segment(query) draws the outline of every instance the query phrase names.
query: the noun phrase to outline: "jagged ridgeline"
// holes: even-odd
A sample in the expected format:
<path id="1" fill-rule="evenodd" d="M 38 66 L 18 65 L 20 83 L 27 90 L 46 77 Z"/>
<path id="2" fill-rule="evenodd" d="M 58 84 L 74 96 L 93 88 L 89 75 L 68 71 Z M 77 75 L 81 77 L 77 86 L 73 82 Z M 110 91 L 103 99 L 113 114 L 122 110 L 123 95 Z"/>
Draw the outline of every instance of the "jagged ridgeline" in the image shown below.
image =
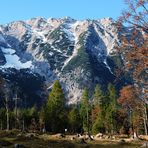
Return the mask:
<path id="1" fill-rule="evenodd" d="M 126 33 L 127 35 L 131 32 L 128 29 L 123 27 L 123 30 L 118 30 L 116 25 L 111 18 L 106 18 L 98 20 L 88 20 L 78 21 L 68 17 L 60 19 L 48 18 L 50 19 L 39 18 L 34 18 L 29 20 L 13 22 L 6 25 L 0 25 L 0 65 L 1 75 L 12 83 L 18 80 L 17 85 L 23 89 L 25 94 L 31 99 L 32 98 L 33 102 L 40 102 L 40 95 L 43 90 L 43 85 L 46 84 L 47 88 L 51 88 L 53 83 L 57 79 L 59 79 L 65 91 L 66 97 L 69 103 L 76 103 L 80 98 L 84 87 L 88 87 L 90 91 L 93 90 L 95 85 L 99 83 L 105 89 L 108 83 L 114 83 L 116 78 L 115 70 L 122 67 L 123 62 L 120 54 L 117 54 L 116 48 L 120 43 L 120 34 Z M 121 81 L 115 85 L 117 86 L 122 85 Z M 30 81 L 32 85 L 28 85 Z"/>

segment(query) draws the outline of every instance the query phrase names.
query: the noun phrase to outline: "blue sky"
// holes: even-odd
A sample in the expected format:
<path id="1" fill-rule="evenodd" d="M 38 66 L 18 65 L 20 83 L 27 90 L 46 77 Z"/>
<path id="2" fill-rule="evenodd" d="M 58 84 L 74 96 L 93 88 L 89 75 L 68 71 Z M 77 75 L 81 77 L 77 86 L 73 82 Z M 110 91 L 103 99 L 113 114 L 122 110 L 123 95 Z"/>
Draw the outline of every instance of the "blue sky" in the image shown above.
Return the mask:
<path id="1" fill-rule="evenodd" d="M 53 17 L 59 18 L 60 17 L 69 16 L 76 19 L 95 19 L 107 17 L 111 17 L 115 19 L 119 16 L 121 12 L 125 7 L 123 0 L 0 0 L 0 6 L 1 4 L 0 13 L 0 24 L 4 24 L 12 21 L 21 20 L 25 20 L 30 18 L 35 17 L 41 16 L 46 18 Z"/>

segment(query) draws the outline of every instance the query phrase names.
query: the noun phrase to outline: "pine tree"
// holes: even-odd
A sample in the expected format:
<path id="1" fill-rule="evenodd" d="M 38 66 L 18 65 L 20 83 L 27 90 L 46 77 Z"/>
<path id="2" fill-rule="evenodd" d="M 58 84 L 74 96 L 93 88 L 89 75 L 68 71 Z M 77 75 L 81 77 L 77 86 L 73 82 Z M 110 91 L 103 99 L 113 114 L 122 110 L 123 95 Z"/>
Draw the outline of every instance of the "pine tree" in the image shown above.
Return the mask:
<path id="1" fill-rule="evenodd" d="M 79 132 L 79 131 L 81 127 L 81 122 L 80 115 L 79 111 L 77 107 L 73 107 L 71 111 L 69 112 L 69 116 L 68 117 L 71 130 L 72 134 L 73 133 Z"/>
<path id="2" fill-rule="evenodd" d="M 90 117 L 89 119 L 90 115 L 90 110 L 89 101 L 89 97 L 88 90 L 85 88 L 83 92 L 81 100 L 80 113 L 83 124 L 83 130 L 89 134 L 90 130 Z"/>
<path id="3" fill-rule="evenodd" d="M 101 106 L 102 102 L 103 94 L 101 88 L 101 86 L 100 85 L 96 85 L 93 97 L 94 102 L 94 106 Z"/>
<path id="4" fill-rule="evenodd" d="M 6 113 L 6 109 L 4 108 L 0 108 L 0 128 L 1 130 L 4 129 L 4 125 L 6 124 L 6 119 L 5 121 L 6 116 L 5 118 Z"/>
<path id="5" fill-rule="evenodd" d="M 103 109 L 102 105 L 103 99 L 103 93 L 101 89 L 101 86 L 100 85 L 96 85 L 93 97 L 93 101 L 92 116 L 92 132 L 95 134 L 99 132 L 103 132 L 104 131 L 103 120 Z"/>
<path id="6" fill-rule="evenodd" d="M 45 121 L 46 115 L 45 106 L 42 106 L 42 107 L 39 113 L 39 127 L 40 131 L 44 133 L 46 130 L 45 125 Z"/>
<path id="7" fill-rule="evenodd" d="M 115 124 L 116 119 L 115 121 L 116 115 L 117 105 L 116 100 L 117 102 L 117 96 L 115 87 L 111 84 L 109 82 L 108 87 L 108 89 L 106 99 L 107 99 L 106 102 L 107 100 L 106 104 L 106 108 L 105 111 L 106 109 L 105 121 L 107 133 L 108 132 L 112 134 L 114 133 L 116 126 L 115 128 L 116 122 Z"/>
<path id="8" fill-rule="evenodd" d="M 52 90 L 49 95 L 46 107 L 46 113 L 47 113 L 46 117 L 47 129 L 48 129 L 53 132 L 59 132 L 64 130 L 65 126 L 64 124 L 65 122 L 66 117 L 65 116 L 65 100 L 64 93 L 61 86 L 59 81 L 57 79 L 54 83 Z"/>

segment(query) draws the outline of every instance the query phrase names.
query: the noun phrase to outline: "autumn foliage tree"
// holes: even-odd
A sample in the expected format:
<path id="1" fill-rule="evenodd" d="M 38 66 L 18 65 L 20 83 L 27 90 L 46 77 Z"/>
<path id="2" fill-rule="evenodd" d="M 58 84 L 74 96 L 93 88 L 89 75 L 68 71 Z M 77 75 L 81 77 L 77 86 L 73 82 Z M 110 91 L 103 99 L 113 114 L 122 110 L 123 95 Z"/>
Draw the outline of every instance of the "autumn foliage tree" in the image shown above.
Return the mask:
<path id="1" fill-rule="evenodd" d="M 125 3 L 127 7 L 127 9 L 122 12 L 122 14 L 119 18 L 118 22 L 121 23 L 126 23 L 131 26 L 136 26 L 134 27 L 140 28 L 146 31 L 148 27 L 148 14 L 147 16 L 148 12 L 147 5 L 148 5 L 148 1 L 146 0 L 124 0 Z"/>
<path id="2" fill-rule="evenodd" d="M 147 67 L 148 67 L 148 39 L 148 11 L 147 7 L 148 5 L 148 1 L 146 0 L 125 0 L 125 4 L 127 5 L 127 10 L 123 11 L 121 16 L 118 21 L 118 26 L 120 31 L 120 28 L 121 30 L 123 25 L 127 25 L 130 29 L 130 36 L 124 36 L 126 35 L 121 36 L 121 44 L 119 47 L 119 52 L 122 54 L 124 63 L 124 67 L 121 71 L 128 71 L 133 81 L 133 86 L 135 87 L 135 91 L 138 96 L 138 97 L 143 105 L 143 111 L 145 126 L 145 134 L 148 134 L 147 129 L 148 121 L 147 112 L 148 96 L 147 98 L 148 90 Z"/>
<path id="3" fill-rule="evenodd" d="M 131 128 L 133 133 L 136 133 L 136 135 L 138 134 L 140 129 L 141 129 L 141 125 L 144 125 L 143 118 L 143 113 L 141 100 L 139 99 L 137 94 L 136 93 L 135 89 L 132 85 L 128 85 L 128 86 L 123 87 L 120 92 L 120 96 L 118 100 L 118 102 L 122 107 L 127 112 L 129 121 L 130 123 L 130 128 Z"/>
<path id="4" fill-rule="evenodd" d="M 144 94 L 147 93 L 147 79 L 148 55 L 148 9 L 147 10 L 148 1 L 146 0 L 125 0 L 126 5 L 128 6 L 127 10 L 123 11 L 121 16 L 118 21 L 119 27 L 120 30 L 125 23 L 132 28 L 131 34 L 129 38 L 123 35 L 121 38 L 121 43 L 120 50 L 123 55 L 125 66 L 125 70 L 130 71 L 132 77 L 134 81 L 135 86 L 139 88 L 137 89 L 141 91 L 139 93 L 143 92 L 142 93 L 141 98 L 144 99 L 146 99 Z"/>

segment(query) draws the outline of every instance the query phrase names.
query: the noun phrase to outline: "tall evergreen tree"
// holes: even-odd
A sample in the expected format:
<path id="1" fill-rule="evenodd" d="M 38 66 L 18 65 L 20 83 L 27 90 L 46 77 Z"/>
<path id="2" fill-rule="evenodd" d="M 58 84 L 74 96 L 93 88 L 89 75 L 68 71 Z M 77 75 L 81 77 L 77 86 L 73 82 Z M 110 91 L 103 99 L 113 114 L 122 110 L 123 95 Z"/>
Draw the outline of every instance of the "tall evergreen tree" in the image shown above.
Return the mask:
<path id="1" fill-rule="evenodd" d="M 72 133 L 76 133 L 77 131 L 77 134 L 80 130 L 81 126 L 81 120 L 79 111 L 77 107 L 73 107 L 69 113 L 68 117 L 71 130 Z"/>
<path id="2" fill-rule="evenodd" d="M 103 93 L 101 89 L 101 86 L 97 84 L 95 88 L 93 97 L 94 105 L 95 106 L 101 106 L 102 103 Z"/>
<path id="3" fill-rule="evenodd" d="M 89 98 L 89 94 L 87 89 L 85 88 L 82 95 L 80 109 L 80 113 L 83 124 L 83 129 L 84 131 L 89 133 L 90 131 L 90 113 Z"/>
<path id="4" fill-rule="evenodd" d="M 6 117 L 6 112 L 5 108 L 0 108 L 0 128 L 1 130 L 5 128 L 6 121 L 5 118 L 6 118 L 5 115 Z"/>
<path id="5" fill-rule="evenodd" d="M 106 111 L 106 116 L 105 114 L 106 122 L 105 120 L 106 124 L 106 128 L 107 132 L 109 132 L 113 134 L 113 131 L 114 133 L 116 127 L 114 126 L 116 125 L 115 120 L 116 113 L 117 107 L 117 102 L 116 104 L 117 100 L 117 95 L 115 87 L 111 84 L 109 82 L 108 86 L 107 97 L 106 95 L 107 100 Z"/>
<path id="6" fill-rule="evenodd" d="M 63 131 L 65 127 L 64 123 L 66 118 L 65 117 L 65 100 L 64 93 L 61 86 L 59 81 L 57 79 L 54 83 L 52 90 L 49 95 L 46 107 L 46 114 L 47 112 L 46 119 L 46 123 L 47 129 L 53 132 L 58 132 Z"/>
<path id="7" fill-rule="evenodd" d="M 104 131 L 103 120 L 103 109 L 102 105 L 104 96 L 103 95 L 103 91 L 102 93 L 101 87 L 100 85 L 96 85 L 94 92 L 93 99 L 92 115 L 92 132 L 95 133 L 95 134 L 99 132 L 103 132 Z"/>

